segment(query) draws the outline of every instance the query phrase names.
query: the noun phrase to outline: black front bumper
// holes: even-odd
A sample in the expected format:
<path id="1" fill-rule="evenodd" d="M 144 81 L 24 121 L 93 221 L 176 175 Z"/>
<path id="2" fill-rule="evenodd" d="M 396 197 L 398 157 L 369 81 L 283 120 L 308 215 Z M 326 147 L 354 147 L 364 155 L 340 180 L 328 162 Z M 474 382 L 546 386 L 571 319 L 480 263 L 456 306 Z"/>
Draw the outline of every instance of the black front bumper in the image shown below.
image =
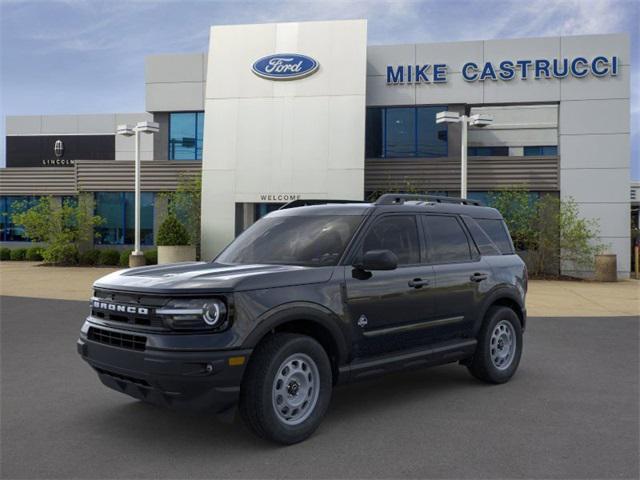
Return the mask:
<path id="1" fill-rule="evenodd" d="M 178 351 L 151 349 L 140 351 L 108 345 L 89 340 L 83 332 L 77 342 L 78 353 L 94 368 L 103 384 L 113 389 L 139 399 L 170 408 L 179 408 L 200 409 L 219 413 L 235 405 L 238 402 L 241 380 L 252 350 Z M 231 366 L 228 361 L 232 357 L 244 357 L 244 364 Z"/>

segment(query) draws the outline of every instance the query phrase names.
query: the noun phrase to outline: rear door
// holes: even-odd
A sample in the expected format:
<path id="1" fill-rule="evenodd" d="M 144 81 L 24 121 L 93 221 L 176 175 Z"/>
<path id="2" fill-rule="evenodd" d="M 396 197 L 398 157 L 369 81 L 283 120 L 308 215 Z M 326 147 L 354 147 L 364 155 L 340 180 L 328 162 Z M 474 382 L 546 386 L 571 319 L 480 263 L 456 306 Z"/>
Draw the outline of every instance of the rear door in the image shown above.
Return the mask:
<path id="1" fill-rule="evenodd" d="M 476 247 L 459 218 L 455 215 L 421 215 L 422 225 L 425 232 L 428 262 L 434 267 L 435 277 L 434 291 L 437 298 L 435 315 L 438 323 L 438 336 L 442 340 L 465 336 L 471 333 L 476 313 L 479 309 L 483 287 L 488 283 L 490 268 L 481 259 Z"/>
<path id="2" fill-rule="evenodd" d="M 427 343 L 426 332 L 422 327 L 433 318 L 435 307 L 430 286 L 434 281 L 433 267 L 423 263 L 423 248 L 417 216 L 412 214 L 388 214 L 376 218 L 362 236 L 356 247 L 355 261 L 365 252 L 371 250 L 386 249 L 395 253 L 398 258 L 398 268 L 390 271 L 374 271 L 364 272 L 349 266 L 345 266 L 346 301 L 354 332 L 354 344 L 356 355 L 364 357 L 420 345 Z"/>

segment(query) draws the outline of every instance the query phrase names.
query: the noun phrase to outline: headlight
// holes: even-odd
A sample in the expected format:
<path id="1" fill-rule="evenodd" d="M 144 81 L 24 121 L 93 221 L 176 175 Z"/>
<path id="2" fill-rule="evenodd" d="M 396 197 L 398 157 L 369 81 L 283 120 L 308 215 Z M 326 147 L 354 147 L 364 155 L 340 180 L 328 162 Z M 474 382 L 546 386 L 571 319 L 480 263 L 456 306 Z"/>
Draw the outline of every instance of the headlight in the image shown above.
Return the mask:
<path id="1" fill-rule="evenodd" d="M 225 303 L 218 299 L 197 299 L 187 300 L 175 299 L 160 309 L 156 310 L 156 315 L 163 319 L 164 323 L 170 328 L 176 330 L 219 330 L 226 326 L 227 315 L 227 311 Z"/>

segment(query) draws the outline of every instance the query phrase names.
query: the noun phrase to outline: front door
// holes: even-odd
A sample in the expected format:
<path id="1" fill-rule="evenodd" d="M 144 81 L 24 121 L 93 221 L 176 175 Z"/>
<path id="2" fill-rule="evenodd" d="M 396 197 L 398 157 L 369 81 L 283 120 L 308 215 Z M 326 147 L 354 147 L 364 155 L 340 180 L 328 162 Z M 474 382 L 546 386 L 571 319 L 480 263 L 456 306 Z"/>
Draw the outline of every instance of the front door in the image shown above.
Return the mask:
<path id="1" fill-rule="evenodd" d="M 384 249 L 392 251 L 398 258 L 398 268 L 390 271 L 376 271 L 364 272 L 349 266 L 345 266 L 345 273 L 347 306 L 355 333 L 354 338 L 356 356 L 365 357 L 424 344 L 426 333 L 421 327 L 434 317 L 434 304 L 430 287 L 434 280 L 433 268 L 422 263 L 422 247 L 416 215 L 385 215 L 374 220 L 357 247 L 356 260 L 366 251 Z"/>

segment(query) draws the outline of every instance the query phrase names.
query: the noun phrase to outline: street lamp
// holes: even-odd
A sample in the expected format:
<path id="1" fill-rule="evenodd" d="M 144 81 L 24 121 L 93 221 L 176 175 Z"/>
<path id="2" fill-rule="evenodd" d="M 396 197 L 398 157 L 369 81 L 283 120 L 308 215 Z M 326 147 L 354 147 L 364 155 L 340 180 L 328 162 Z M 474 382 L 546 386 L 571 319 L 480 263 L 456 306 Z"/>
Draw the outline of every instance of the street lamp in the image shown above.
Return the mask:
<path id="1" fill-rule="evenodd" d="M 484 127 L 491 124 L 493 120 L 491 116 L 483 114 L 476 114 L 469 116 L 465 115 L 461 115 L 457 112 L 443 111 L 436 114 L 436 123 L 461 123 L 462 128 L 461 149 L 461 185 L 460 194 L 463 199 L 467 197 L 467 137 L 467 129 L 468 125 L 479 127 Z"/>
<path id="2" fill-rule="evenodd" d="M 127 137 L 134 136 L 135 140 L 135 161 L 134 165 L 135 177 L 135 196 L 134 205 L 135 219 L 134 223 L 135 239 L 134 249 L 129 258 L 129 267 L 143 266 L 145 263 L 144 256 L 140 248 L 140 143 L 139 139 L 140 133 L 152 134 L 159 132 L 159 124 L 155 122 L 142 121 L 133 126 L 124 124 L 117 126 L 116 134 Z"/>

